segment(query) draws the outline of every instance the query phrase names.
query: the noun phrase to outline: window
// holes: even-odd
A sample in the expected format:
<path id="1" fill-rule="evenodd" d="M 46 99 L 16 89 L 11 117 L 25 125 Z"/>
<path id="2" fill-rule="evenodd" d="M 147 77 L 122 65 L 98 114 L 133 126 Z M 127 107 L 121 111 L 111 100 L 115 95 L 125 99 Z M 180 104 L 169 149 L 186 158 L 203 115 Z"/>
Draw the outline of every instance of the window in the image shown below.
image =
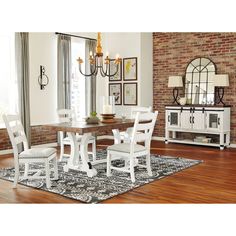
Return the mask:
<path id="1" fill-rule="evenodd" d="M 77 38 L 72 38 L 71 41 L 71 62 L 72 66 L 71 93 L 71 107 L 75 112 L 77 121 L 78 120 L 82 120 L 86 115 L 86 108 L 85 103 L 86 105 L 85 97 L 85 93 L 86 89 L 85 84 L 85 79 L 83 75 L 79 72 L 78 62 L 77 61 L 78 57 L 85 58 L 85 40 Z M 82 69 L 84 72 L 85 68 L 85 63 L 83 63 L 82 65 Z"/>
<path id="2" fill-rule="evenodd" d="M 2 116 L 5 113 L 11 113 L 13 114 L 18 112 L 18 98 L 17 81 L 15 71 L 15 34 L 13 33 L 0 33 L 0 56 L 1 54 L 0 61 L 0 72 L 1 70 L 0 79 L 0 85 L 1 83 L 0 90 L 0 127 L 4 127 Z"/>

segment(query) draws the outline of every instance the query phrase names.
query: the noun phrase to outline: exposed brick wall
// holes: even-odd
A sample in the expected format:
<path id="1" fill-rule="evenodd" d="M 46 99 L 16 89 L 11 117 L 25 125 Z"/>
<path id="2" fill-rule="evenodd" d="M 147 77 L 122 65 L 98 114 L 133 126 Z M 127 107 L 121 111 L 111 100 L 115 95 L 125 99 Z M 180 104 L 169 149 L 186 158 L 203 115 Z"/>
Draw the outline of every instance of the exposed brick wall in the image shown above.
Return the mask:
<path id="1" fill-rule="evenodd" d="M 0 129 L 0 150 L 12 149 L 10 148 L 12 148 L 8 134 L 6 129 Z"/>
<path id="2" fill-rule="evenodd" d="M 43 126 L 42 126 L 38 125 L 40 126 L 35 126 L 31 127 L 31 145 L 37 145 L 41 144 L 52 143 L 57 142 L 57 136 L 56 132 L 52 131 L 49 129 Z"/>
<path id="3" fill-rule="evenodd" d="M 32 145 L 36 145 L 50 143 L 56 142 L 56 133 L 53 131 L 51 131 L 46 128 L 42 126 L 35 126 L 31 127 L 31 143 Z M 7 131 L 6 129 L 0 129 L 0 150 L 12 149 L 10 148 L 12 148 Z"/>
<path id="4" fill-rule="evenodd" d="M 164 136 L 165 126 L 165 105 L 171 104 L 173 98 L 172 95 L 172 88 L 167 87 L 169 75 L 180 75 L 184 76 L 187 65 L 193 59 L 197 57 L 206 57 L 212 60 L 215 64 L 217 69 L 216 73 L 221 74 L 225 73 L 229 74 L 230 82 L 230 87 L 226 88 L 224 100 L 227 105 L 231 105 L 231 142 L 236 144 L 236 67 L 236 33 L 153 33 L 153 77 L 154 75 L 153 86 L 154 89 L 153 94 L 153 102 L 154 110 L 159 110 L 159 121 L 153 134 L 159 136 Z"/>
<path id="5" fill-rule="evenodd" d="M 32 126 L 31 129 L 31 145 L 35 145 L 51 143 L 57 142 L 57 133 L 43 126 L 39 126 Z M 6 129 L 0 129 L 0 150 L 3 150 L 12 149 L 12 148 L 7 131 Z M 95 133 L 99 136 L 104 135 L 112 135 L 112 134 L 111 130 L 105 130 L 97 133 Z M 124 130 L 126 129 L 122 129 L 120 130 Z"/>

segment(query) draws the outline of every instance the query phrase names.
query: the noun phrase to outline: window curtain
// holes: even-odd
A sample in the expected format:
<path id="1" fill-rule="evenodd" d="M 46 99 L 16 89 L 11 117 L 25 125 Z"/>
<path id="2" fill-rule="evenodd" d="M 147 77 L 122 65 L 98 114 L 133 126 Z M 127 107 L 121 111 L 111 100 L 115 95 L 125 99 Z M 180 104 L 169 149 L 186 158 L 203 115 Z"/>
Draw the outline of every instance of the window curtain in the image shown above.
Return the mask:
<path id="1" fill-rule="evenodd" d="M 71 93 L 71 37 L 69 36 L 62 35 L 58 35 L 57 56 L 57 74 L 58 78 L 57 82 L 57 88 L 58 92 L 57 95 L 58 109 L 70 109 L 71 107 L 71 101 L 70 97 Z"/>
<path id="2" fill-rule="evenodd" d="M 86 108 L 86 112 L 87 116 L 89 116 L 91 112 L 96 111 L 96 76 L 93 75 L 89 77 L 84 78 L 86 79 L 86 96 L 85 100 Z M 92 52 L 92 55 L 95 56 L 96 45 L 96 41 L 94 40 L 86 40 L 85 46 L 86 54 L 86 63 L 89 63 L 85 65 L 86 74 L 88 74 L 94 70 L 94 65 L 90 65 L 88 58 L 89 59 L 90 52 Z"/>
<path id="3" fill-rule="evenodd" d="M 16 74 L 18 82 L 19 98 L 19 111 L 21 118 L 22 123 L 28 140 L 29 146 L 31 145 L 31 139 L 30 118 L 30 98 L 29 65 L 29 33 L 25 32 L 15 33 L 16 63 Z"/>

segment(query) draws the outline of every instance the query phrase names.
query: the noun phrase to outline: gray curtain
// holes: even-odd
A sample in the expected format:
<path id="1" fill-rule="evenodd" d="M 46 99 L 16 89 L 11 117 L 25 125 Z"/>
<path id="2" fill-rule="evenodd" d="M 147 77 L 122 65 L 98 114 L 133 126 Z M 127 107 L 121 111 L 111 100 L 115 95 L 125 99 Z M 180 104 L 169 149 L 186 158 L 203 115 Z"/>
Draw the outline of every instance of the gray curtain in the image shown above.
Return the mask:
<path id="1" fill-rule="evenodd" d="M 15 35 L 16 57 L 16 74 L 18 82 L 19 96 L 19 111 L 21 118 L 22 123 L 28 140 L 29 146 L 30 148 L 31 143 L 31 139 L 30 118 L 30 97 L 29 70 L 29 33 L 25 32 L 20 32 L 22 33 L 16 33 Z"/>
<path id="2" fill-rule="evenodd" d="M 86 96 L 85 100 L 86 108 L 86 115 L 89 116 L 92 111 L 96 111 L 96 76 L 92 76 L 90 77 L 86 77 Z M 86 49 L 85 47 L 86 53 L 86 63 L 88 63 L 85 67 L 86 73 L 87 74 L 89 74 L 92 69 L 93 72 L 94 68 L 94 65 L 90 65 L 89 63 L 88 60 L 90 52 L 95 56 L 96 45 L 96 41 L 94 40 L 86 40 Z"/>
<path id="3" fill-rule="evenodd" d="M 70 109 L 71 107 L 71 101 L 70 97 L 71 91 L 71 37 L 69 36 L 62 35 L 58 35 L 57 54 L 57 74 L 58 78 L 57 83 L 57 95 L 58 109 Z"/>

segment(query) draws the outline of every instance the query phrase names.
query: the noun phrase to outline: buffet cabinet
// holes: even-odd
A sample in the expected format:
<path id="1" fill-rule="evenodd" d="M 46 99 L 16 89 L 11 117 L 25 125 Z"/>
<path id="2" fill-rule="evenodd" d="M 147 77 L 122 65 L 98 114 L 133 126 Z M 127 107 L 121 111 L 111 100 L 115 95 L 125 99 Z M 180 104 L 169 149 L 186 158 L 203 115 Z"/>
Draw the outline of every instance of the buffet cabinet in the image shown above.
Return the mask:
<path id="1" fill-rule="evenodd" d="M 185 143 L 190 144 L 201 145 L 216 146 L 223 150 L 226 146 L 230 145 L 230 107 L 214 106 L 166 106 L 165 111 L 165 142 Z M 191 133 L 191 138 L 180 138 L 185 135 L 179 133 Z"/>

